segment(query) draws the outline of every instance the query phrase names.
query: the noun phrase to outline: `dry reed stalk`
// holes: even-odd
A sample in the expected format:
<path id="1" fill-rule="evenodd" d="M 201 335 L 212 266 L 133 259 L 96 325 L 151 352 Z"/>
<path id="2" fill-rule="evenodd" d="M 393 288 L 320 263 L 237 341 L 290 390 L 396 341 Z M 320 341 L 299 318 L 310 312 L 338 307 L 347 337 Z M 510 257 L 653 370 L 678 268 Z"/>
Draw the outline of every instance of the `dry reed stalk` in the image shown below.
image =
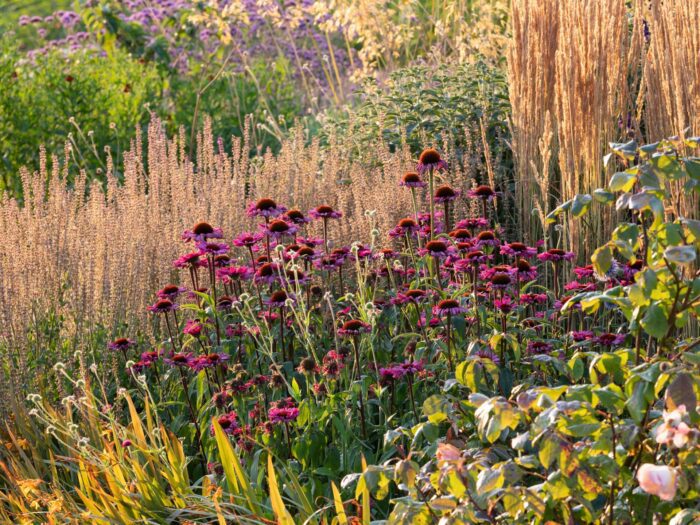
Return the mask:
<path id="1" fill-rule="evenodd" d="M 399 176 L 416 165 L 406 147 L 390 154 L 388 146 L 377 144 L 377 168 L 367 169 L 348 160 L 343 147 L 333 144 L 322 150 L 316 141 L 306 146 L 300 128 L 283 145 L 278 155 L 266 154 L 249 158 L 250 130 L 231 144 L 232 153 L 225 152 L 223 142 L 214 140 L 208 120 L 200 134 L 195 164 L 187 159 L 183 133 L 169 139 L 156 119 L 148 127 L 145 152 L 137 139 L 125 155 L 123 184 L 109 174 L 106 194 L 96 186 L 89 187 L 84 172 L 76 177 L 73 190 L 65 187 L 66 165 L 42 152 L 42 169 L 37 173 L 22 172 L 25 194 L 24 206 L 9 198 L 0 198 L 0 227 L 6 234 L 0 256 L 0 319 L 10 349 L 26 360 L 25 350 L 48 342 L 27 343 L 27 332 L 50 311 L 63 316 L 62 337 L 71 341 L 71 346 L 53 357 L 71 363 L 75 349 L 85 351 L 86 365 L 103 362 L 103 348 L 81 348 L 91 338 L 81 337 L 101 324 L 107 337 L 142 334 L 154 343 L 157 328 L 145 309 L 161 286 L 178 278 L 171 261 L 191 248 L 179 239 L 182 231 L 203 219 L 222 228 L 229 240 L 239 232 L 256 228 L 256 223 L 244 211 L 250 200 L 265 196 L 304 211 L 323 203 L 344 211 L 344 219 L 333 224 L 331 233 L 337 245 L 370 239 L 370 220 L 364 211 L 374 209 L 380 247 L 390 242 L 385 233 L 411 211 L 410 192 L 398 186 Z M 484 167 L 462 166 L 454 161 L 449 175 L 450 183 L 466 192 L 476 171 Z M 30 381 L 25 367 L 13 378 L 13 385 Z M 320 234 L 320 225 L 313 224 L 311 233 Z M 476 155 L 465 155 L 472 162 Z"/>
<path id="2" fill-rule="evenodd" d="M 511 107 L 511 142 L 516 172 L 516 201 L 521 210 L 532 210 L 534 205 L 540 212 L 540 225 L 532 221 L 530 214 L 522 213 L 522 236 L 528 243 L 537 238 L 543 227 L 543 217 L 548 213 L 551 199 L 549 192 L 549 181 L 552 174 L 551 165 L 540 152 L 543 148 L 541 142 L 544 137 L 551 141 L 544 146 L 545 151 L 551 149 L 554 135 L 545 133 L 551 114 L 554 110 L 556 77 L 554 64 L 556 51 L 558 46 L 559 2 L 541 2 L 537 0 L 513 0 L 511 7 L 512 36 L 510 40 L 508 52 L 508 69 L 509 91 Z"/>

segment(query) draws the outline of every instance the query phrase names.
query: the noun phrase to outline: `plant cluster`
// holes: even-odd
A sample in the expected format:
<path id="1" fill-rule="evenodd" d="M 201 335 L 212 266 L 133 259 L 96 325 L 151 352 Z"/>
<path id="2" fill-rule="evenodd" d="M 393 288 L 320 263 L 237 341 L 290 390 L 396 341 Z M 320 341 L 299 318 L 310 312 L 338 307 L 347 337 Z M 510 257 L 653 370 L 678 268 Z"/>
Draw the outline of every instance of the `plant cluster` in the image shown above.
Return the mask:
<path id="1" fill-rule="evenodd" d="M 370 242 L 342 243 L 333 233 L 343 221 L 343 212 L 325 203 L 302 211 L 265 197 L 248 203 L 245 213 L 256 221 L 256 228 L 233 235 L 202 221 L 182 232 L 183 254 L 172 263 L 183 277 L 159 290 L 147 310 L 163 326 L 163 340 L 150 347 L 126 336 L 113 340 L 107 348 L 119 357 L 127 388 L 114 395 L 109 384 L 91 385 L 92 370 L 81 379 L 68 378 L 78 393 L 64 402 L 76 407 L 74 423 L 34 396 L 34 414 L 50 432 L 50 449 L 86 465 L 77 477 L 80 500 L 93 520 L 114 519 L 126 511 L 134 519 L 166 520 L 175 512 L 227 519 L 231 511 L 252 522 L 273 518 L 282 523 L 388 519 L 387 523 L 437 523 L 441 518 L 464 523 L 639 520 L 650 513 L 688 523 L 697 513 L 691 506 L 698 493 L 697 334 L 700 280 L 692 269 L 700 239 L 695 221 L 663 213 L 664 183 L 681 181 L 695 187 L 694 159 L 676 157 L 672 142 L 665 142 L 639 150 L 640 164 L 614 176 L 608 189 L 594 193 L 602 204 L 622 190 L 617 206 L 644 201 L 627 227 L 637 233 L 615 238 L 595 254 L 592 265 L 574 266 L 572 252 L 507 239 L 494 219 L 499 190 L 483 184 L 463 192 L 449 184 L 449 166 L 436 149 L 424 149 L 416 167 L 395 182 L 414 203 L 384 238 L 369 213 Z M 148 497 L 151 505 L 121 509 L 122 483 L 132 483 L 129 490 Z M 31 461 L 13 458 L 7 482 L 19 488 Z M 136 479 L 100 477 L 101 466 L 113 461 Z M 580 196 L 558 209 L 580 215 L 593 199 Z M 203 479 L 204 502 L 195 503 L 188 480 Z M 15 491 L 3 509 L 16 512 L 28 498 Z M 62 468 L 54 483 L 75 483 L 75 474 Z M 227 510 L 218 505 L 217 485 L 228 489 Z M 629 160 L 638 154 L 633 145 L 614 147 Z M 460 214 L 459 200 L 472 201 L 469 215 Z M 153 459 L 154 446 L 169 450 L 167 458 Z M 158 476 L 139 473 L 157 460 Z M 148 437 L 144 433 L 138 406 L 147 414 Z M 102 414 L 82 422 L 79 413 Z"/>

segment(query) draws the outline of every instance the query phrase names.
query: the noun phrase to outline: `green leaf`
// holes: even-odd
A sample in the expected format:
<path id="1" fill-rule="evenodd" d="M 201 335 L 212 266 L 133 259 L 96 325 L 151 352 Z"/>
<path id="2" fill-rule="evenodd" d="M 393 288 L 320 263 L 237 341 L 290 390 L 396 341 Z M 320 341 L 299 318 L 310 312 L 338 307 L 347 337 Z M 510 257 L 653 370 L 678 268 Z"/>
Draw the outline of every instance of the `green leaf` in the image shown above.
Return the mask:
<path id="1" fill-rule="evenodd" d="M 573 199 L 571 207 L 571 211 L 574 217 L 578 218 L 585 214 L 589 209 L 591 203 L 593 199 L 591 195 L 585 194 L 577 194 Z"/>
<path id="2" fill-rule="evenodd" d="M 613 192 L 621 191 L 623 192 L 627 192 L 631 191 L 635 184 L 637 179 L 636 175 L 625 172 L 616 172 L 611 178 L 608 185 L 609 189 Z"/>
<path id="3" fill-rule="evenodd" d="M 612 249 L 609 245 L 605 245 L 597 249 L 596 249 L 591 258 L 595 271 L 600 275 L 605 275 L 610 269 L 612 265 L 613 255 Z"/>
<path id="4" fill-rule="evenodd" d="M 659 339 L 665 336 L 668 331 L 669 324 L 664 310 L 655 302 L 650 305 L 640 323 L 643 329 L 651 336 Z"/>
<path id="5" fill-rule="evenodd" d="M 686 265 L 692 263 L 697 258 L 697 251 L 695 247 L 691 246 L 670 246 L 664 250 L 664 256 L 671 261 L 680 264 Z"/>
<path id="6" fill-rule="evenodd" d="M 669 411 L 675 410 L 679 405 L 684 405 L 689 414 L 694 412 L 697 405 L 697 397 L 694 390 L 694 382 L 692 376 L 686 373 L 679 373 L 668 387 L 665 396 L 666 406 Z"/>

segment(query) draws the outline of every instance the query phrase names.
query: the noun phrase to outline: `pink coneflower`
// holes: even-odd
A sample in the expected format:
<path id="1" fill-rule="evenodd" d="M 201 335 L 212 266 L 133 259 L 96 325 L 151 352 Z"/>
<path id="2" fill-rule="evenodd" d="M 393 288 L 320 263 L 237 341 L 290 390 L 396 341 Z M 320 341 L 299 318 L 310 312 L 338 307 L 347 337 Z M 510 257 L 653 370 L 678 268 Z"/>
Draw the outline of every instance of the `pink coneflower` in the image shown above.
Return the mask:
<path id="1" fill-rule="evenodd" d="M 501 243 L 496 237 L 493 231 L 489 230 L 484 230 L 477 235 L 475 239 L 476 246 L 482 249 L 488 246 L 496 247 Z"/>
<path id="2" fill-rule="evenodd" d="M 472 198 L 476 198 L 484 200 L 492 200 L 499 196 L 499 192 L 494 191 L 490 186 L 486 185 L 480 185 L 468 191 L 468 196 Z"/>
<path id="3" fill-rule="evenodd" d="M 304 375 L 310 375 L 318 373 L 321 371 L 313 357 L 308 356 L 302 359 L 297 369 L 298 372 Z"/>
<path id="4" fill-rule="evenodd" d="M 424 255 L 427 254 L 433 257 L 438 258 L 444 258 L 448 256 L 451 252 L 451 247 L 444 242 L 440 240 L 433 240 L 426 243 L 425 247 L 420 253 Z"/>
<path id="5" fill-rule="evenodd" d="M 246 281 L 251 280 L 255 272 L 248 266 L 231 266 L 219 269 L 216 274 L 217 278 L 227 284 L 234 281 Z"/>
<path id="6" fill-rule="evenodd" d="M 597 287 L 596 283 L 593 282 L 581 283 L 577 281 L 570 281 L 564 285 L 564 290 L 567 291 L 583 292 L 588 291 L 596 291 Z"/>
<path id="7" fill-rule="evenodd" d="M 359 320 L 349 320 L 344 323 L 341 328 L 338 329 L 338 335 L 345 337 L 353 337 L 362 334 L 371 332 L 371 325 L 368 324 Z"/>
<path id="8" fill-rule="evenodd" d="M 598 344 L 602 346 L 608 346 L 606 347 L 616 346 L 624 342 L 626 336 L 625 334 L 603 333 L 592 339 L 593 342 Z"/>
<path id="9" fill-rule="evenodd" d="M 140 360 L 144 362 L 153 363 L 157 361 L 162 351 L 146 351 L 141 354 L 140 359 Z"/>
<path id="10" fill-rule="evenodd" d="M 199 337 L 201 334 L 204 328 L 203 324 L 198 321 L 194 320 L 187 320 L 184 328 L 183 329 L 183 333 L 195 337 Z"/>
<path id="11" fill-rule="evenodd" d="M 297 233 L 298 227 L 281 219 L 277 219 L 267 223 L 269 224 L 260 225 L 261 230 L 263 231 L 272 238 L 277 240 L 281 239 L 284 235 L 292 236 Z"/>
<path id="12" fill-rule="evenodd" d="M 576 275 L 577 279 L 581 279 L 593 277 L 595 273 L 594 270 L 593 265 L 589 265 L 582 267 L 575 267 L 572 272 Z"/>
<path id="13" fill-rule="evenodd" d="M 287 211 L 284 215 L 284 219 L 296 225 L 303 225 L 308 223 L 312 220 L 308 218 L 299 210 L 295 209 L 292 209 Z"/>
<path id="14" fill-rule="evenodd" d="M 533 257 L 538 254 L 536 249 L 528 246 L 523 243 L 519 242 L 513 242 L 511 243 L 506 243 L 500 246 L 500 253 L 503 255 L 509 255 L 515 257 L 521 257 L 528 258 Z"/>
<path id="15" fill-rule="evenodd" d="M 490 260 L 492 256 L 487 254 L 480 250 L 475 250 L 468 252 L 465 256 L 464 260 L 472 264 L 477 263 L 484 263 Z"/>
<path id="16" fill-rule="evenodd" d="M 136 346 L 136 342 L 134 340 L 126 338 L 118 338 L 108 343 L 108 349 L 115 351 L 125 352 L 132 348 Z"/>
<path id="17" fill-rule="evenodd" d="M 423 290 L 417 289 L 411 289 L 404 293 L 400 292 L 397 293 L 395 298 L 392 299 L 392 303 L 398 305 L 402 305 L 411 303 L 415 304 L 419 304 L 426 301 L 429 297 L 427 293 Z"/>
<path id="18" fill-rule="evenodd" d="M 264 238 L 264 234 L 259 232 L 252 233 L 250 232 L 243 232 L 233 239 L 234 246 L 240 247 L 244 247 L 248 248 L 256 245 Z"/>
<path id="19" fill-rule="evenodd" d="M 520 295 L 520 300 L 521 304 L 527 305 L 538 304 L 545 304 L 548 300 L 547 294 L 543 293 L 539 294 L 535 293 L 525 293 Z"/>
<path id="20" fill-rule="evenodd" d="M 428 184 L 422 180 L 420 174 L 416 172 L 406 172 L 402 177 L 399 183 L 400 186 L 411 188 L 423 188 Z"/>
<path id="21" fill-rule="evenodd" d="M 288 295 L 285 290 L 277 290 L 270 295 L 266 302 L 267 305 L 272 308 L 283 308 L 286 304 L 287 300 L 293 301 L 293 298 Z"/>
<path id="22" fill-rule="evenodd" d="M 210 239 L 215 239 L 222 238 L 223 234 L 221 229 L 212 227 L 211 225 L 205 222 L 201 222 L 196 224 L 191 230 L 185 230 L 182 235 L 182 239 L 186 241 L 192 240 L 198 242 L 204 242 Z"/>
<path id="23" fill-rule="evenodd" d="M 394 381 L 399 379 L 406 375 L 407 372 L 399 365 L 394 364 L 387 367 L 383 367 L 379 369 L 379 377 L 382 382 Z"/>
<path id="24" fill-rule="evenodd" d="M 553 349 L 553 344 L 542 341 L 530 341 L 527 346 L 527 353 L 532 355 L 536 355 L 547 354 L 551 353 Z"/>
<path id="25" fill-rule="evenodd" d="M 215 367 L 226 362 L 229 358 L 228 354 L 222 353 L 217 353 L 213 352 L 211 353 L 193 358 L 190 364 L 191 368 L 196 371 L 200 371 L 206 369 Z"/>
<path id="26" fill-rule="evenodd" d="M 567 252 L 561 249 L 556 248 L 552 248 L 536 256 L 541 260 L 553 262 L 568 261 L 572 260 L 576 255 L 572 252 Z"/>
<path id="27" fill-rule="evenodd" d="M 336 211 L 331 207 L 327 205 L 321 205 L 309 211 L 308 215 L 315 219 L 338 219 L 342 217 L 342 212 Z"/>
<path id="28" fill-rule="evenodd" d="M 224 432 L 229 435 L 234 435 L 239 428 L 238 417 L 236 413 L 232 411 L 219 417 L 216 420 Z M 214 435 L 214 427 L 212 423 L 211 430 L 211 434 Z"/>
<path id="29" fill-rule="evenodd" d="M 470 239 L 472 237 L 468 229 L 462 228 L 458 228 L 449 232 L 449 236 L 455 240 L 455 242 L 464 242 Z"/>
<path id="30" fill-rule="evenodd" d="M 269 198 L 264 198 L 248 205 L 247 214 L 252 217 L 258 216 L 268 218 L 272 218 L 277 217 L 286 211 L 285 207 L 277 204 L 275 201 Z"/>
<path id="31" fill-rule="evenodd" d="M 580 342 L 588 340 L 594 337 L 593 331 L 587 330 L 580 331 L 572 331 L 570 334 L 574 342 Z"/>
<path id="32" fill-rule="evenodd" d="M 421 154 L 416 169 L 421 175 L 426 172 L 431 170 L 440 171 L 446 170 L 448 166 L 446 162 L 441 157 L 440 153 L 435 148 L 426 148 Z"/>
<path id="33" fill-rule="evenodd" d="M 185 267 L 193 268 L 207 266 L 207 262 L 201 259 L 201 252 L 197 251 L 186 254 L 180 257 L 173 262 L 173 266 L 177 268 L 187 268 Z"/>
<path id="34" fill-rule="evenodd" d="M 299 413 L 299 409 L 295 407 L 286 407 L 282 408 L 273 408 L 269 409 L 268 413 L 268 417 L 271 423 L 287 423 L 292 422 L 297 419 Z"/>
<path id="35" fill-rule="evenodd" d="M 178 352 L 176 353 L 172 353 L 167 357 L 164 358 L 164 362 L 172 366 L 181 367 L 190 367 L 192 363 L 193 359 L 192 353 Z"/>
<path id="36" fill-rule="evenodd" d="M 449 202 L 454 201 L 460 194 L 459 190 L 457 190 L 448 185 L 442 185 L 435 190 L 434 198 L 434 202 L 443 204 Z"/>
<path id="37" fill-rule="evenodd" d="M 515 304 L 510 296 L 504 295 L 502 298 L 494 300 L 494 307 L 503 313 L 506 314 L 510 313 L 514 308 Z"/>
<path id="38" fill-rule="evenodd" d="M 235 299 L 229 296 L 225 295 L 218 298 L 216 304 L 217 310 L 226 312 L 231 310 Z"/>
<path id="39" fill-rule="evenodd" d="M 407 234 L 412 235 L 416 234 L 420 228 L 419 224 L 415 220 L 411 218 L 404 218 L 399 221 L 394 229 L 388 234 L 393 237 L 401 237 Z"/>
<path id="40" fill-rule="evenodd" d="M 198 242 L 197 247 L 199 248 L 202 255 L 207 254 L 216 256 L 226 254 L 230 248 L 228 244 L 224 243 L 210 242 Z"/>
<path id="41" fill-rule="evenodd" d="M 168 299 L 172 301 L 176 300 L 180 294 L 186 291 L 186 288 L 171 284 L 168 284 L 160 290 L 156 294 L 159 298 L 164 299 Z"/>
<path id="42" fill-rule="evenodd" d="M 513 267 L 514 273 L 517 277 L 519 281 L 531 281 L 536 279 L 538 274 L 537 269 L 530 264 L 526 259 L 520 258 Z"/>
<path id="43" fill-rule="evenodd" d="M 217 268 L 226 268 L 232 264 L 233 260 L 228 254 L 221 254 L 214 257 L 214 266 Z"/>
<path id="44" fill-rule="evenodd" d="M 319 237 L 297 237 L 297 241 L 300 245 L 304 245 L 313 248 L 324 244 L 324 240 Z"/>
<path id="45" fill-rule="evenodd" d="M 511 285 L 512 281 L 511 277 L 508 273 L 502 272 L 495 272 L 491 277 L 489 281 L 489 285 L 492 289 L 499 290 L 503 290 L 507 288 Z"/>
<path id="46" fill-rule="evenodd" d="M 314 268 L 325 271 L 334 271 L 342 265 L 342 261 L 337 260 L 335 257 L 329 256 L 322 256 L 314 261 Z"/>
<path id="47" fill-rule="evenodd" d="M 254 281 L 259 284 L 265 284 L 269 285 L 273 283 L 278 279 L 279 275 L 279 266 L 274 263 L 265 263 L 258 267 L 254 277 Z"/>
<path id="48" fill-rule="evenodd" d="M 155 303 L 147 308 L 151 312 L 156 314 L 163 313 L 167 313 L 179 309 L 179 306 L 168 299 L 160 299 Z"/>
<path id="49" fill-rule="evenodd" d="M 498 355 L 491 350 L 486 348 L 482 348 L 478 350 L 473 354 L 482 359 L 486 359 L 491 360 L 494 364 L 499 365 L 501 361 Z"/>
<path id="50" fill-rule="evenodd" d="M 233 399 L 232 395 L 226 389 L 221 391 L 217 392 L 212 396 L 212 401 L 215 407 L 222 409 L 228 405 Z"/>
<path id="51" fill-rule="evenodd" d="M 460 220 L 455 226 L 455 228 L 462 228 L 470 230 L 487 227 L 489 225 L 489 221 L 482 217 L 477 218 L 468 218 Z"/>
<path id="52" fill-rule="evenodd" d="M 466 309 L 460 305 L 459 301 L 452 299 L 443 299 L 433 308 L 433 312 L 435 315 L 444 316 L 450 315 L 453 316 L 461 314 L 466 312 Z"/>
<path id="53" fill-rule="evenodd" d="M 331 251 L 330 256 L 332 258 L 340 265 L 344 264 L 349 257 L 350 256 L 350 252 L 349 248 L 345 247 L 341 247 L 335 249 Z"/>

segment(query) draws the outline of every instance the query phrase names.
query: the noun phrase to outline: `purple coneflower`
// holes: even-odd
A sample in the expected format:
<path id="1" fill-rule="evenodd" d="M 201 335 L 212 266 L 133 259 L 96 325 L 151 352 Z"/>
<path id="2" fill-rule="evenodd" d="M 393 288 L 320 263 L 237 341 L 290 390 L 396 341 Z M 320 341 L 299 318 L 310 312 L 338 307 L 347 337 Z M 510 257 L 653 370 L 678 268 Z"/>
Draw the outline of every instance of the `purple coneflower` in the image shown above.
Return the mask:
<path id="1" fill-rule="evenodd" d="M 457 190 L 448 185 L 442 185 L 435 190 L 434 198 L 434 202 L 442 204 L 450 202 L 455 200 L 460 194 L 459 190 Z"/>
<path id="2" fill-rule="evenodd" d="M 164 362 L 172 366 L 181 367 L 190 367 L 192 363 L 193 359 L 192 353 L 178 352 L 176 353 L 172 353 L 167 357 L 164 358 Z"/>
<path id="3" fill-rule="evenodd" d="M 338 219 L 342 217 L 342 212 L 334 210 L 331 206 L 325 205 L 321 205 L 309 211 L 310 216 L 315 219 Z"/>
<path id="4" fill-rule="evenodd" d="M 496 237 L 493 231 L 489 230 L 484 230 L 477 235 L 475 239 L 476 246 L 482 249 L 488 246 L 496 247 L 501 243 Z"/>
<path id="5" fill-rule="evenodd" d="M 472 198 L 476 198 L 484 200 L 492 200 L 496 198 L 499 194 L 499 192 L 494 191 L 490 186 L 486 185 L 480 185 L 468 191 L 468 196 Z"/>
<path id="6" fill-rule="evenodd" d="M 572 252 L 567 252 L 561 249 L 556 248 L 552 248 L 536 256 L 541 260 L 553 262 L 568 261 L 572 260 L 576 255 Z"/>
<path id="7" fill-rule="evenodd" d="M 530 264 L 526 259 L 520 258 L 513 267 L 514 273 L 517 277 L 519 281 L 525 282 L 535 280 L 538 274 L 537 269 Z"/>
<path id="8" fill-rule="evenodd" d="M 292 407 L 273 408 L 269 408 L 268 415 L 270 422 L 275 423 L 287 423 L 292 422 L 297 419 L 300 410 L 296 407 L 290 406 Z"/>
<path id="9" fill-rule="evenodd" d="M 308 223 L 312 220 L 307 217 L 299 210 L 295 209 L 292 209 L 287 211 L 284 215 L 284 219 L 296 225 L 303 225 Z"/>
<path id="10" fill-rule="evenodd" d="M 583 267 L 574 267 L 573 271 L 577 278 L 577 279 L 581 279 L 593 277 L 595 273 L 593 265 L 588 265 Z"/>
<path id="11" fill-rule="evenodd" d="M 580 331 L 572 331 L 570 334 L 574 342 L 580 342 L 588 340 L 594 337 L 593 331 L 587 330 Z"/>
<path id="12" fill-rule="evenodd" d="M 511 277 L 508 273 L 504 272 L 495 272 L 491 277 L 489 281 L 489 285 L 492 289 L 499 290 L 503 290 L 507 288 L 511 285 L 512 281 Z"/>
<path id="13" fill-rule="evenodd" d="M 185 230 L 182 235 L 182 239 L 186 241 L 192 240 L 196 242 L 203 242 L 212 239 L 222 238 L 223 234 L 221 229 L 212 227 L 211 225 L 205 222 L 196 223 L 191 230 Z"/>
<path id="14" fill-rule="evenodd" d="M 156 314 L 163 313 L 167 313 L 179 309 L 179 306 L 168 299 L 160 299 L 155 303 L 147 308 L 151 312 Z"/>
<path id="15" fill-rule="evenodd" d="M 510 313 L 514 308 L 515 304 L 510 296 L 504 295 L 502 298 L 494 300 L 494 307 L 500 311 L 504 314 Z"/>
<path id="16" fill-rule="evenodd" d="M 482 359 L 486 359 L 491 360 L 494 364 L 499 365 L 501 361 L 499 356 L 491 350 L 486 348 L 482 348 L 478 350 L 473 354 Z"/>
<path id="17" fill-rule="evenodd" d="M 270 295 L 266 302 L 267 305 L 272 308 L 283 308 L 286 304 L 287 300 L 294 300 L 283 290 L 277 290 Z"/>
<path id="18" fill-rule="evenodd" d="M 441 157 L 440 153 L 435 148 L 426 148 L 421 154 L 416 169 L 421 174 L 431 170 L 439 171 L 446 170 L 448 166 L 446 162 Z"/>
<path id="19" fill-rule="evenodd" d="M 132 348 L 136 346 L 136 342 L 134 340 L 126 338 L 119 338 L 112 341 L 107 345 L 110 350 L 117 351 L 125 352 Z"/>
<path id="20" fill-rule="evenodd" d="M 527 353 L 532 355 L 536 355 L 547 354 L 551 353 L 553 349 L 553 344 L 542 341 L 530 341 L 527 346 Z"/>
<path id="21" fill-rule="evenodd" d="M 606 347 L 616 346 L 624 342 L 626 336 L 625 334 L 603 333 L 592 339 L 593 342 L 598 344 L 602 346 L 608 346 Z"/>
<path id="22" fill-rule="evenodd" d="M 216 420 L 219 425 L 224 432 L 229 435 L 233 435 L 239 428 L 238 417 L 236 413 L 232 411 L 228 413 L 218 417 Z M 212 423 L 211 430 L 211 434 L 214 435 L 214 427 Z"/>
<path id="23" fill-rule="evenodd" d="M 451 247 L 444 242 L 440 240 L 433 240 L 426 243 L 425 247 L 420 253 L 424 255 L 427 254 L 433 257 L 438 258 L 444 258 L 448 256 L 452 251 Z"/>
<path id="24" fill-rule="evenodd" d="M 511 243 L 506 243 L 500 246 L 500 253 L 504 255 L 509 255 L 515 257 L 521 257 L 528 258 L 533 257 L 538 254 L 536 249 L 528 246 L 523 243 L 519 242 L 513 242 Z"/>
<path id="25" fill-rule="evenodd" d="M 250 232 L 243 232 L 233 239 L 234 246 L 241 247 L 252 247 L 256 245 L 264 238 L 264 234 L 259 232 L 252 233 Z"/>
<path id="26" fill-rule="evenodd" d="M 398 185 L 410 188 L 423 188 L 428 184 L 422 180 L 420 174 L 416 172 L 406 172 L 402 177 Z"/>
<path id="27" fill-rule="evenodd" d="M 177 268 L 186 268 L 184 267 L 195 268 L 205 266 L 207 265 L 207 262 L 201 259 L 201 252 L 192 252 L 184 255 L 180 257 L 173 262 L 173 266 Z"/>
<path id="28" fill-rule="evenodd" d="M 263 231 L 272 238 L 277 240 L 281 239 L 284 235 L 292 236 L 298 232 L 298 226 L 281 219 L 277 219 L 260 226 Z"/>
<path id="29" fill-rule="evenodd" d="M 198 242 L 197 247 L 200 251 L 201 255 L 212 255 L 216 256 L 226 254 L 229 249 L 229 245 L 225 243 L 209 242 Z"/>
<path id="30" fill-rule="evenodd" d="M 172 301 L 176 300 L 180 294 L 186 291 L 186 288 L 182 287 L 172 284 L 168 284 L 160 290 L 156 294 L 159 298 L 164 299 L 168 299 Z"/>
<path id="31" fill-rule="evenodd" d="M 338 329 L 338 335 L 345 337 L 353 337 L 362 334 L 371 332 L 371 325 L 368 324 L 359 320 L 349 320 L 344 323 L 341 328 Z"/>
<path id="32" fill-rule="evenodd" d="M 444 316 L 450 315 L 451 316 L 458 315 L 466 312 L 466 309 L 460 305 L 459 301 L 455 299 L 443 299 L 433 308 L 433 312 L 435 315 Z"/>
<path id="33" fill-rule="evenodd" d="M 254 281 L 259 284 L 265 284 L 269 285 L 275 282 L 279 276 L 278 274 L 279 268 L 278 264 L 272 263 L 265 263 L 258 267 L 254 277 Z"/>
<path id="34" fill-rule="evenodd" d="M 520 300 L 521 304 L 527 305 L 538 304 L 545 304 L 548 300 L 547 294 L 543 293 L 537 294 L 539 293 L 525 293 L 520 295 Z"/>
<path id="35" fill-rule="evenodd" d="M 460 220 L 455 226 L 455 228 L 462 228 L 470 230 L 487 227 L 489 225 L 489 221 L 482 217 L 477 218 L 468 218 Z"/>
<path id="36" fill-rule="evenodd" d="M 252 217 L 258 216 L 268 218 L 272 218 L 277 217 L 286 211 L 285 207 L 277 204 L 273 199 L 268 198 L 264 198 L 248 205 L 247 214 Z"/>

